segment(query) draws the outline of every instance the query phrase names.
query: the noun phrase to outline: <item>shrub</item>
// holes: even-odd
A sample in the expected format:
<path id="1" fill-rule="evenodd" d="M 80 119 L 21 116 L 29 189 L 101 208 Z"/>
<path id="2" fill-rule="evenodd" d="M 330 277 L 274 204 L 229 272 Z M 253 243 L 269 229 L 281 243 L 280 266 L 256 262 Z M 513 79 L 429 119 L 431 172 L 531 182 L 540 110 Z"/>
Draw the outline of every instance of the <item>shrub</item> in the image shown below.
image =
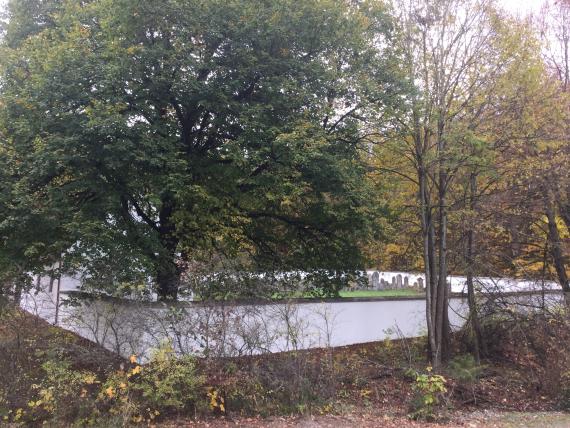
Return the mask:
<path id="1" fill-rule="evenodd" d="M 566 371 L 561 377 L 560 381 L 561 385 L 559 397 L 559 403 L 562 410 L 566 411 L 570 410 L 570 371 Z"/>
<path id="2" fill-rule="evenodd" d="M 302 413 L 321 408 L 337 395 L 339 382 L 337 369 L 334 362 L 326 356 L 319 356 L 303 351 L 293 352 L 256 357 L 237 367 L 234 362 L 224 363 L 224 368 L 219 368 L 221 374 L 215 377 L 220 381 L 209 394 L 210 408 L 216 413 L 221 413 L 220 404 L 223 397 L 223 404 L 226 412 L 236 412 L 246 415 L 257 415 L 266 416 L 280 414 Z"/>
<path id="3" fill-rule="evenodd" d="M 448 369 L 450 376 L 460 382 L 468 384 L 472 384 L 478 381 L 484 368 L 484 366 L 479 365 L 471 354 L 458 355 L 449 362 Z"/>
<path id="4" fill-rule="evenodd" d="M 56 360 L 51 359 L 42 364 L 45 375 L 40 384 L 31 386 L 36 390 L 36 397 L 28 402 L 28 419 L 33 420 L 51 419 L 57 421 L 82 420 L 90 420 L 96 413 L 96 405 L 92 393 L 99 382 L 96 375 L 89 371 L 73 370 L 70 362 L 64 359 Z"/>
<path id="5" fill-rule="evenodd" d="M 412 419 L 433 420 L 438 419 L 438 408 L 442 401 L 443 394 L 447 392 L 446 383 L 446 379 L 442 376 L 431 372 L 431 367 L 427 367 L 427 373 L 417 373 L 414 384 L 413 383 L 414 397 L 410 406 L 410 411 L 409 415 Z"/>
<path id="6" fill-rule="evenodd" d="M 148 364 L 144 366 L 138 365 L 136 357 L 132 355 L 128 370 L 121 370 L 112 375 L 102 386 L 99 395 L 99 401 L 106 404 L 109 408 L 109 413 L 123 415 L 125 420 L 133 422 L 152 421 L 160 414 L 192 410 L 199 401 L 203 385 L 203 378 L 197 372 L 195 359 L 189 356 L 177 357 L 170 344 L 165 344 L 155 351 Z"/>
<path id="7" fill-rule="evenodd" d="M 134 391 L 140 393 L 142 404 L 156 408 L 160 407 L 167 410 L 182 410 L 192 408 L 199 398 L 203 382 L 203 378 L 197 374 L 195 358 L 188 356 L 177 357 L 169 344 L 158 349 L 153 355 L 150 363 L 141 370 L 140 375 L 132 385 Z"/>

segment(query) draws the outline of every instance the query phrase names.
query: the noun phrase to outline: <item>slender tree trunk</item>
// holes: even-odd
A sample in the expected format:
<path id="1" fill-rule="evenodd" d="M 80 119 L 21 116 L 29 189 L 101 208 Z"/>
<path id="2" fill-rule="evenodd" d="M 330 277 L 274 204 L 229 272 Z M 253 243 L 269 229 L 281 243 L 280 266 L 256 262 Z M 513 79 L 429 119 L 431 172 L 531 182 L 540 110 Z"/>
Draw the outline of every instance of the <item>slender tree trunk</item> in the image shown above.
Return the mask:
<path id="1" fill-rule="evenodd" d="M 570 230 L 570 201 L 569 203 L 563 204 L 559 204 L 560 211 L 560 215 L 565 223 L 567 228 Z"/>
<path id="2" fill-rule="evenodd" d="M 22 294 L 23 287 L 21 282 L 20 279 L 17 279 L 14 285 L 13 303 L 15 307 L 19 307 L 21 302 Z"/>
<path id="3" fill-rule="evenodd" d="M 566 189 L 566 201 L 564 202 L 561 193 L 557 194 L 557 204 L 559 209 L 559 213 L 569 231 L 570 229 L 570 185 L 568 185 Z"/>
<path id="4" fill-rule="evenodd" d="M 430 268 L 430 272 L 429 285 L 432 291 L 432 317 L 435 323 L 436 312 L 438 297 L 438 290 L 437 286 L 438 280 L 436 262 L 436 256 L 435 245 L 436 241 L 435 230 L 435 223 L 431 209 L 428 212 L 428 217 L 429 223 L 428 227 L 429 231 L 428 242 L 428 259 Z"/>
<path id="5" fill-rule="evenodd" d="M 475 240 L 474 223 L 476 204 L 477 182 L 477 178 L 475 173 L 471 173 L 469 185 L 469 196 L 468 200 L 470 217 L 467 233 L 466 254 L 466 274 L 469 311 L 469 318 L 473 334 L 473 353 L 478 365 L 480 362 L 482 352 L 485 353 L 483 349 L 484 345 L 482 329 L 479 320 L 478 310 L 474 286 L 474 273 L 475 261 L 474 250 Z"/>
<path id="6" fill-rule="evenodd" d="M 443 122 L 438 123 L 438 141 L 437 145 L 438 155 L 438 228 L 438 256 L 437 299 L 436 322 L 436 346 L 438 347 L 439 359 L 438 364 L 434 363 L 434 367 L 437 371 L 441 366 L 441 363 L 449 358 L 450 350 L 450 330 L 448 316 L 448 312 L 449 290 L 447 282 L 447 182 L 448 178 L 446 170 L 445 159 L 445 153 L 446 149 L 443 137 Z"/>
<path id="7" fill-rule="evenodd" d="M 442 361 L 447 362 L 451 357 L 451 328 L 449 320 L 449 302 L 451 290 L 450 282 L 449 284 L 445 278 L 444 285 L 445 283 L 444 290 L 443 308 L 442 310 L 443 314 L 442 337 Z"/>
<path id="8" fill-rule="evenodd" d="M 434 324 L 433 311 L 434 313 L 432 290 L 433 292 L 432 281 L 432 259 L 430 252 L 431 230 L 432 230 L 429 212 L 429 206 L 427 196 L 427 175 L 423 165 L 420 165 L 418 172 L 419 184 L 420 216 L 423 240 L 423 254 L 426 292 L 426 319 L 428 334 L 429 358 L 432 362 L 436 354 L 436 345 L 434 333 Z"/>
<path id="9" fill-rule="evenodd" d="M 24 281 L 22 277 L 23 276 L 22 269 L 18 266 L 17 273 L 14 277 L 13 287 L 12 302 L 15 307 L 19 307 L 21 303 L 22 296 L 25 285 Z"/>
<path id="10" fill-rule="evenodd" d="M 570 286 L 565 264 L 560 235 L 556 221 L 556 217 L 554 195 L 548 182 L 545 192 L 545 210 L 548 222 L 548 238 L 550 251 L 556 271 L 558 279 L 566 298 L 566 302 L 570 305 Z"/>
<path id="11" fill-rule="evenodd" d="M 438 276 L 436 262 L 436 244 L 435 227 L 427 185 L 427 173 L 423 167 L 419 172 L 420 191 L 421 219 L 423 239 L 423 249 L 424 269 L 426 284 L 426 319 L 428 330 L 429 358 L 434 369 L 438 370 L 441 366 L 442 357 L 441 350 L 441 330 L 436 317 L 442 312 L 438 309 L 442 294 L 438 286 Z"/>
<path id="12" fill-rule="evenodd" d="M 446 198 L 444 186 L 445 174 L 440 172 L 439 177 L 438 208 L 439 237 L 438 246 L 438 266 L 436 316 L 436 342 L 441 363 L 446 355 L 446 327 L 445 329 L 446 319 L 445 313 L 447 310 L 447 289 L 447 227 Z M 433 368 L 439 369 L 438 366 Z"/>

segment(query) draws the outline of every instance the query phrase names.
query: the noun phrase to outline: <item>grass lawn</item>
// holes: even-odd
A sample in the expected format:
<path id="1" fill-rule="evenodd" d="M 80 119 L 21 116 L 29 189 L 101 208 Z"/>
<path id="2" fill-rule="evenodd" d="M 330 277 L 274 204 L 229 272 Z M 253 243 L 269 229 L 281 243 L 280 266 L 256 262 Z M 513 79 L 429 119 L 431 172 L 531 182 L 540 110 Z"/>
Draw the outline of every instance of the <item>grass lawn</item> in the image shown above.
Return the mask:
<path id="1" fill-rule="evenodd" d="M 343 291 L 340 292 L 341 297 L 361 298 L 378 297 L 395 297 L 420 296 L 424 296 L 424 294 L 412 289 L 400 289 L 396 290 L 365 290 Z"/>
<path id="2" fill-rule="evenodd" d="M 413 289 L 399 289 L 397 290 L 364 290 L 342 291 L 340 293 L 340 298 L 365 298 L 388 297 L 422 297 L 426 294 Z M 319 299 L 309 293 L 297 292 L 292 292 L 289 296 L 289 298 L 301 298 L 312 299 L 312 298 Z M 201 297 L 197 295 L 194 296 L 194 301 L 202 301 Z M 221 298 L 218 300 L 232 300 L 232 297 L 228 296 L 225 299 Z M 273 298 L 279 299 L 276 294 Z"/>

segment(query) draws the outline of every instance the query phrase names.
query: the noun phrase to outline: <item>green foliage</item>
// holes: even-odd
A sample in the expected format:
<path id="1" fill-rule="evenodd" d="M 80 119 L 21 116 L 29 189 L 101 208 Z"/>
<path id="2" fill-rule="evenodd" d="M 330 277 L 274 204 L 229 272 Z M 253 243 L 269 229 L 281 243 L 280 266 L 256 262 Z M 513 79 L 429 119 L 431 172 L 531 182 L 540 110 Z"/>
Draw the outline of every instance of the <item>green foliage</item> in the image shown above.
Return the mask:
<path id="1" fill-rule="evenodd" d="M 140 393 L 144 404 L 155 408 L 185 410 L 191 409 L 200 398 L 200 390 L 203 380 L 197 373 L 195 358 L 188 356 L 176 357 L 171 345 L 164 345 L 154 353 L 149 364 L 141 371 L 141 375 L 132 386 L 133 391 Z"/>
<path id="2" fill-rule="evenodd" d="M 162 297 L 176 297 L 182 259 L 213 264 L 213 269 L 223 269 L 218 260 L 241 260 L 241 270 L 305 270 L 314 273 L 316 292 L 334 293 L 351 278 L 344 274 L 364 267 L 358 244 L 367 238 L 374 212 L 359 149 L 362 138 L 359 123 L 367 117 L 366 100 L 369 96 L 392 104 L 392 77 L 384 71 L 390 55 L 378 49 L 377 39 L 391 40 L 391 25 L 383 7 L 373 2 L 362 8 L 343 1 L 239 0 L 141 2 L 133 0 L 43 2 L 26 16 L 24 3 L 11 1 L 8 10 L 12 17 L 1 51 L 0 155 L 10 178 L 0 184 L 2 251 L 8 260 L 64 256 L 68 269 L 83 266 L 85 274 L 102 288 L 154 275 Z"/>
<path id="3" fill-rule="evenodd" d="M 5 32 L 4 41 L 8 46 L 16 47 L 22 43 L 29 37 L 53 26 L 54 22 L 53 16 L 61 6 L 62 0 L 44 0 L 40 1 L 34 0 L 9 0 L 6 7 L 9 11 L 9 19 L 3 26 L 0 20 L 0 29 Z"/>
<path id="4" fill-rule="evenodd" d="M 382 297 L 396 297 L 409 296 L 420 297 L 424 294 L 416 290 L 412 289 L 401 289 L 399 290 L 351 290 L 341 291 L 340 294 L 341 297 L 357 298 Z"/>
<path id="5" fill-rule="evenodd" d="M 0 421 L 7 422 L 10 418 L 10 413 L 9 403 L 7 399 L 7 393 L 4 389 L 0 389 Z"/>
<path id="6" fill-rule="evenodd" d="M 178 412 L 192 416 L 206 407 L 206 391 L 203 387 L 203 378 L 193 357 L 175 357 L 170 345 L 166 344 L 156 351 L 147 365 L 139 365 L 134 355 L 129 361 L 125 361 L 65 330 L 52 326 L 30 315 L 13 309 L 8 313 L 0 313 L 0 369 L 2 380 L 0 384 L 0 426 L 12 423 L 21 423 L 32 426 L 44 424 L 48 426 L 128 426 L 133 423 L 153 421 L 162 415 L 170 415 Z"/>
<path id="7" fill-rule="evenodd" d="M 417 373 L 414 381 L 413 388 L 415 394 L 412 402 L 410 406 L 410 417 L 414 419 L 431 420 L 437 419 L 438 413 L 438 408 L 441 403 L 443 394 L 447 392 L 446 384 L 446 380 L 443 376 L 431 373 L 431 367 L 428 366 L 427 373 Z"/>
<path id="8" fill-rule="evenodd" d="M 155 351 L 149 363 L 144 366 L 138 365 L 135 355 L 131 357 L 129 369 L 121 370 L 109 377 L 99 390 L 98 399 L 108 410 L 111 414 L 121 416 L 124 420 L 132 422 L 152 421 L 162 414 L 185 411 L 189 412 L 195 410 L 196 406 L 204 399 L 202 386 L 204 381 L 197 371 L 195 359 L 189 356 L 177 357 L 170 344 L 167 343 Z"/>
<path id="9" fill-rule="evenodd" d="M 48 360 L 42 366 L 45 374 L 40 384 L 34 386 L 37 395 L 27 403 L 28 409 L 19 417 L 28 421 L 41 421 L 87 423 L 111 423 L 110 417 L 125 423 L 151 422 L 160 415 L 178 411 L 193 411 L 196 405 L 201 399 L 203 379 L 197 372 L 195 361 L 192 357 L 176 357 L 170 346 L 166 345 L 156 351 L 148 365 L 142 366 L 138 364 L 133 356 L 128 369 L 116 371 L 102 383 L 96 374 L 88 371 L 74 369 L 67 360 Z"/>
<path id="10" fill-rule="evenodd" d="M 448 370 L 451 377 L 463 383 L 472 384 L 478 381 L 482 373 L 484 366 L 478 364 L 472 354 L 466 354 L 454 357 L 448 364 Z"/>
<path id="11" fill-rule="evenodd" d="M 28 402 L 28 411 L 25 419 L 33 421 L 49 420 L 56 421 L 73 421 L 90 420 L 97 412 L 95 401 L 92 394 L 96 389 L 99 382 L 95 373 L 74 369 L 66 359 L 49 359 L 42 366 L 45 373 L 40 383 L 32 386 L 36 389 L 36 397 Z"/>

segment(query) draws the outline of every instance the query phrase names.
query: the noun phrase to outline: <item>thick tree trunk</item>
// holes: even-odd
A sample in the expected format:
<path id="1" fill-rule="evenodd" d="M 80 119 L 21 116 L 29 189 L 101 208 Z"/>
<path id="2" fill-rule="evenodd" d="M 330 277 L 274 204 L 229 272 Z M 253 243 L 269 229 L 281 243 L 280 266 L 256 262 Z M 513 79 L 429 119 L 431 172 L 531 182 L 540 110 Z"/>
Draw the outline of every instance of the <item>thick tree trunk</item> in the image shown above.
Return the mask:
<path id="1" fill-rule="evenodd" d="M 180 273 L 175 261 L 175 253 L 165 254 L 164 258 L 161 259 L 157 268 L 156 278 L 158 299 L 163 301 L 166 300 L 170 300 L 174 301 L 177 300 L 180 278 Z"/>
<path id="2" fill-rule="evenodd" d="M 159 214 L 159 237 L 162 249 L 158 256 L 156 273 L 157 293 L 159 300 L 177 300 L 181 272 L 176 262 L 176 255 L 178 244 L 178 240 L 175 235 L 176 230 L 172 217 L 174 210 L 174 202 L 172 198 L 168 193 L 162 196 L 162 205 Z"/>

